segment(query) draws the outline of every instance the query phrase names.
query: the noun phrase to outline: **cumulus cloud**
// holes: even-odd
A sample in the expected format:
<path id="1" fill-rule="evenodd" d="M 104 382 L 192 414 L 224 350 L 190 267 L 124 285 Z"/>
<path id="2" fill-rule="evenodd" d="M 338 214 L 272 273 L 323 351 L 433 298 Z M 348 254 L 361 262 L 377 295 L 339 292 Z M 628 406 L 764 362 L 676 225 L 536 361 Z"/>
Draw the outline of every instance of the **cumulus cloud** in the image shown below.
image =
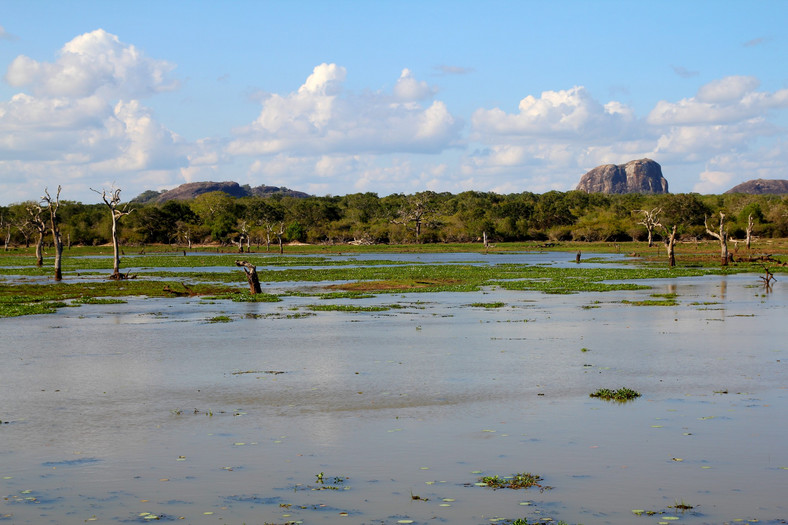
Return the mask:
<path id="1" fill-rule="evenodd" d="M 188 146 L 177 135 L 155 120 L 151 110 L 140 102 L 140 98 L 177 88 L 177 82 L 167 77 L 174 67 L 168 62 L 149 58 L 133 46 L 121 42 L 118 37 L 99 29 L 79 36 L 64 45 L 53 62 L 37 61 L 23 55 L 18 56 L 7 68 L 5 79 L 11 86 L 25 89 L 5 101 L 0 101 L 0 170 L 12 166 L 34 181 L 43 175 L 42 166 L 48 178 L 63 181 L 62 185 L 99 186 L 105 183 L 104 176 L 116 181 L 133 177 L 135 185 L 158 180 L 159 186 L 174 182 L 180 168 L 188 162 Z"/>
<path id="2" fill-rule="evenodd" d="M 543 138 L 574 137 L 601 138 L 619 134 L 628 128 L 634 117 L 633 111 L 622 103 L 613 102 L 603 105 L 598 102 L 581 85 L 568 90 L 543 92 L 539 98 L 529 95 L 521 100 L 518 107 L 519 113 L 509 114 L 498 108 L 488 110 L 480 109 L 473 114 L 472 121 L 474 131 L 479 135 L 492 135 L 539 136 Z"/>
<path id="3" fill-rule="evenodd" d="M 693 190 L 695 192 L 703 194 L 718 193 L 723 188 L 728 189 L 732 186 L 731 181 L 734 178 L 732 173 L 717 171 L 705 171 L 699 174 L 700 181 L 694 185 Z"/>
<path id="4" fill-rule="evenodd" d="M 429 98 L 434 94 L 434 90 L 424 81 L 419 81 L 415 79 L 411 71 L 407 68 L 402 70 L 401 75 L 394 87 L 394 95 L 401 101 L 417 101 Z"/>
<path id="5" fill-rule="evenodd" d="M 648 123 L 659 126 L 686 125 L 722 124 L 740 121 L 752 118 L 759 118 L 771 110 L 788 107 L 788 88 L 771 93 L 756 91 L 760 83 L 755 77 L 741 76 L 729 76 L 709 83 L 701 87 L 695 96 L 675 102 L 659 101 L 647 118 Z"/>
<path id="6" fill-rule="evenodd" d="M 170 62 L 148 58 L 134 46 L 122 43 L 116 36 L 101 29 L 78 36 L 64 45 L 55 62 L 40 62 L 23 55 L 16 58 L 8 68 L 5 79 L 12 87 L 30 87 L 37 96 L 66 97 L 85 97 L 96 95 L 109 99 L 146 97 L 159 92 L 172 90 L 178 87 L 177 81 L 169 79 L 168 75 L 175 68 Z"/>
<path id="7" fill-rule="evenodd" d="M 574 187 L 581 174 L 595 165 L 599 159 L 607 156 L 606 148 L 614 144 L 629 151 L 649 151 L 641 145 L 643 130 L 632 109 L 620 101 L 599 102 L 581 85 L 566 90 L 546 91 L 537 96 L 529 95 L 520 100 L 517 113 L 508 113 L 499 108 L 477 110 L 472 117 L 471 140 L 482 144 L 482 148 L 468 153 L 462 162 L 462 173 L 474 182 L 498 189 L 511 187 L 510 181 L 501 180 L 517 176 L 521 185 L 532 191 L 544 191 Z"/>
<path id="8" fill-rule="evenodd" d="M 547 91 L 538 96 L 529 95 L 521 100 L 516 112 L 510 113 L 497 108 L 476 110 L 472 119 L 471 141 L 482 146 L 465 154 L 461 168 L 465 176 L 490 187 L 509 187 L 501 181 L 519 177 L 520 184 L 534 191 L 573 188 L 584 172 L 600 164 L 612 163 L 619 164 L 636 158 L 649 157 L 661 163 L 669 180 L 673 168 L 684 177 L 697 177 L 698 189 L 722 189 L 725 184 L 745 180 L 758 170 L 754 165 L 764 166 L 764 151 L 774 140 L 785 136 L 785 131 L 772 121 L 775 113 L 788 107 L 788 90 L 760 91 L 758 79 L 747 76 L 731 76 L 715 80 L 700 87 L 695 96 L 675 101 L 659 101 L 644 119 L 637 117 L 631 108 L 618 101 L 598 102 L 581 86 L 559 91 Z M 693 182 L 688 181 L 682 190 L 680 184 L 672 184 L 675 191 L 690 191 Z M 721 160 L 732 156 L 738 159 L 735 165 Z"/>
<path id="9" fill-rule="evenodd" d="M 322 64 L 315 67 L 312 73 L 298 90 L 285 95 L 270 94 L 263 99 L 261 113 L 252 124 L 235 130 L 235 138 L 228 147 L 228 152 L 235 155 L 275 155 L 285 153 L 296 155 L 309 155 L 404 152 L 437 153 L 458 142 L 461 122 L 452 115 L 442 101 L 420 102 L 432 96 L 432 90 L 425 83 L 417 81 L 408 69 L 403 71 L 391 94 L 378 92 L 359 95 L 344 91 L 345 69 L 335 64 Z"/>

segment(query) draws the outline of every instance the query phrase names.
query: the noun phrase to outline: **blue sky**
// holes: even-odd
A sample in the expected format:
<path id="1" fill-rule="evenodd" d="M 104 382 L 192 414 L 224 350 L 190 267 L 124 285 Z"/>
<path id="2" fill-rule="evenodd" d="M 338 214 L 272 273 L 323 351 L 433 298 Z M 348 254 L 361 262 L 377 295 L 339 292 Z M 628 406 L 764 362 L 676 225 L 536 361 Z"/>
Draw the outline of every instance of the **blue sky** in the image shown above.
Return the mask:
<path id="1" fill-rule="evenodd" d="M 673 192 L 719 193 L 752 178 L 788 178 L 788 30 L 788 1 L 297 1 L 0 1 L 0 204 L 39 199 L 45 187 L 63 186 L 63 199 L 96 202 L 92 189 L 119 187 L 127 200 L 147 189 L 168 189 L 185 182 L 233 180 L 243 184 L 284 186 L 322 196 L 372 191 L 382 195 L 430 190 L 456 193 L 471 190 L 505 193 L 574 189 L 582 174 L 598 165 L 649 157 L 660 163 Z"/>

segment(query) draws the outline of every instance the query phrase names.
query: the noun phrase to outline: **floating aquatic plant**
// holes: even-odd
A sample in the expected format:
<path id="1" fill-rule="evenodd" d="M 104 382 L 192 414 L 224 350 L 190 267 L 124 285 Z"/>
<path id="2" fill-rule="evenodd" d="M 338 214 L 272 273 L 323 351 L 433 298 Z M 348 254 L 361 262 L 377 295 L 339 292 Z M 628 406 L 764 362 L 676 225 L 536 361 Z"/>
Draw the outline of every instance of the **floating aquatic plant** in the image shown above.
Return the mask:
<path id="1" fill-rule="evenodd" d="M 518 489 L 525 489 L 536 486 L 541 488 L 543 486 L 539 483 L 544 480 L 541 476 L 526 472 L 507 476 L 499 477 L 498 475 L 492 476 L 485 476 L 479 479 L 479 483 L 495 489 L 503 488 Z"/>
<path id="2" fill-rule="evenodd" d="M 590 394 L 590 397 L 606 400 L 610 400 L 622 402 L 633 400 L 641 396 L 640 392 L 624 387 L 617 390 L 613 390 L 606 388 L 602 388 Z"/>

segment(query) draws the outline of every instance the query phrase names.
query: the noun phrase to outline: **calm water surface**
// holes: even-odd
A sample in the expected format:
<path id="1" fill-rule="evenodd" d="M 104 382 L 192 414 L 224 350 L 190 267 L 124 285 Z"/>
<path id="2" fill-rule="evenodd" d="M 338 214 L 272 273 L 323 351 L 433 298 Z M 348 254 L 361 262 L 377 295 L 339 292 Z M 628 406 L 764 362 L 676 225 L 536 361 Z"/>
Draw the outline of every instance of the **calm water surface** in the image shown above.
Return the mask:
<path id="1" fill-rule="evenodd" d="M 653 290 L 559 296 L 497 290 L 472 293 L 383 294 L 372 299 L 337 301 L 358 305 L 399 305 L 385 312 L 319 312 L 311 316 L 305 306 L 322 300 L 300 297 L 277 303 L 240 304 L 189 299 L 132 299 L 122 305 L 87 305 L 47 315 L 0 320 L 1 397 L 0 460 L 0 522 L 25 523 L 146 522 L 156 518 L 197 523 L 439 523 L 480 524 L 520 518 L 564 520 L 569 523 L 779 523 L 788 518 L 787 288 L 778 281 L 772 294 L 764 295 L 755 274 L 652 281 Z M 549 490 L 494 490 L 474 485 L 482 475 L 507 475 L 527 471 L 540 474 Z M 622 406 L 588 398 L 596 388 L 626 386 L 644 393 L 642 398 Z M 638 307 L 620 301 L 650 299 L 652 293 L 677 293 L 679 305 Z M 682 500 L 695 508 L 682 514 L 669 507 Z M 504 302 L 503 308 L 471 307 L 471 303 Z M 654 511 L 665 514 L 635 516 L 631 510 Z M 209 323 L 216 316 L 229 316 L 230 323 Z M 465 263 L 471 255 L 453 255 Z"/>

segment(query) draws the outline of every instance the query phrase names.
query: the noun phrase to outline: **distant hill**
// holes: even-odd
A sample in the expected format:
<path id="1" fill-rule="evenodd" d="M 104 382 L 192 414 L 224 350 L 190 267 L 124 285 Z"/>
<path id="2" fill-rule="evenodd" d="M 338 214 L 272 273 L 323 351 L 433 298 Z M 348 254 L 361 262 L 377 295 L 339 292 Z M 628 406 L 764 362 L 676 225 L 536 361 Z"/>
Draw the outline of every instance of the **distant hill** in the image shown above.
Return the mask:
<path id="1" fill-rule="evenodd" d="M 143 204 L 150 203 L 164 203 L 171 200 L 191 200 L 202 194 L 211 192 L 220 191 L 236 198 L 254 196 L 270 196 L 276 194 L 299 198 L 311 197 L 309 194 L 282 187 L 267 186 L 263 185 L 255 187 L 247 185 L 242 186 L 235 182 L 230 181 L 220 182 L 201 182 L 186 183 L 170 190 L 159 192 L 147 190 L 131 201 Z"/>
<path id="2" fill-rule="evenodd" d="M 755 179 L 740 184 L 725 192 L 727 194 L 741 193 L 746 194 L 788 194 L 788 180 L 780 179 L 771 180 L 763 179 Z"/>
<path id="3" fill-rule="evenodd" d="M 634 160 L 621 165 L 608 164 L 596 167 L 583 175 L 576 189 L 590 193 L 620 194 L 631 193 L 662 194 L 668 193 L 668 181 L 662 176 L 661 166 L 656 162 L 650 159 L 645 158 L 638 160 Z"/>

